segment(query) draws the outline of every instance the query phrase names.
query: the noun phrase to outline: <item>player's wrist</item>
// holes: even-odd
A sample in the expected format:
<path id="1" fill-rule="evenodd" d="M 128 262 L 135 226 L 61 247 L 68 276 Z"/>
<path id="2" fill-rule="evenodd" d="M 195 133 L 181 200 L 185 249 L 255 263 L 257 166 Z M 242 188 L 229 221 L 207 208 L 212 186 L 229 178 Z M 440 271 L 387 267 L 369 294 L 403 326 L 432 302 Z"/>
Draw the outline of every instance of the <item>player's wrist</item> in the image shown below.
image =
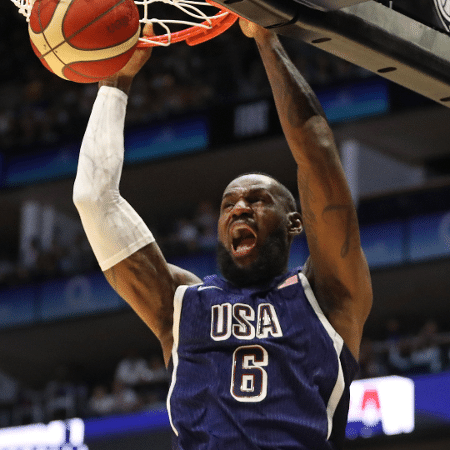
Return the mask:
<path id="1" fill-rule="evenodd" d="M 273 32 L 263 28 L 258 31 L 254 38 L 258 46 L 261 47 L 271 46 L 273 47 L 280 43 L 277 35 Z"/>
<path id="2" fill-rule="evenodd" d="M 118 75 L 113 76 L 99 81 L 98 85 L 99 87 L 104 86 L 113 87 L 118 89 L 128 95 L 130 91 L 132 83 L 134 77 L 130 76 Z"/>
<path id="3" fill-rule="evenodd" d="M 260 42 L 262 43 L 271 41 L 276 35 L 273 31 L 269 30 L 268 29 L 258 25 L 259 26 L 256 26 L 253 32 L 253 36 L 252 36 L 255 40 L 256 42 Z"/>

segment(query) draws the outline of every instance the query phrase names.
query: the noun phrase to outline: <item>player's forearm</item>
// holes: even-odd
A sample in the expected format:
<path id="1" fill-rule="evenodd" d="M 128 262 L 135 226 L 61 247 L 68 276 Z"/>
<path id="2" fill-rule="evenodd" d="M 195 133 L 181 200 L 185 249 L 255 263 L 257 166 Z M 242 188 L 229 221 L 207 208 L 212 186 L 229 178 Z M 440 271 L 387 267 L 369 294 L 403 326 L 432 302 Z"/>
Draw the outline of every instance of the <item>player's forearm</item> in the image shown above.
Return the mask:
<path id="1" fill-rule="evenodd" d="M 329 170 L 332 158 L 338 163 L 337 153 L 332 133 L 327 122 L 324 112 L 315 94 L 307 82 L 294 65 L 285 51 L 276 35 L 265 30 L 261 30 L 255 38 L 272 90 L 280 121 L 291 151 L 298 165 L 303 166 L 312 164 L 311 170 L 316 170 L 327 161 Z"/>
<path id="2" fill-rule="evenodd" d="M 123 134 L 127 100 L 126 94 L 114 88 L 102 87 L 99 92 L 93 107 L 81 148 L 76 179 L 74 184 L 73 199 L 78 211 L 88 238 L 102 270 L 106 270 L 147 244 L 154 240 L 152 235 L 139 216 L 124 199 L 120 196 L 119 187 L 124 155 L 124 138 Z"/>
<path id="3" fill-rule="evenodd" d="M 288 121 L 287 125 L 295 127 L 303 125 L 307 120 L 313 116 L 318 115 L 325 117 L 324 112 L 315 94 L 307 82 L 294 65 L 281 44 L 276 34 L 263 30 L 256 38 L 256 42 L 270 82 L 277 107 L 282 121 Z"/>

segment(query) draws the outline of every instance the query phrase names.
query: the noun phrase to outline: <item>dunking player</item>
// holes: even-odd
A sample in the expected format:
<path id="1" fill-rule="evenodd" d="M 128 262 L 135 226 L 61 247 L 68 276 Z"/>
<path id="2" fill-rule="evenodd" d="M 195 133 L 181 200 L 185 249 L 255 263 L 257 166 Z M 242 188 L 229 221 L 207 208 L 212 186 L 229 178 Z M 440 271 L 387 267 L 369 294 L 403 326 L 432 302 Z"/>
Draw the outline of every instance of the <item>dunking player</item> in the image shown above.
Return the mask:
<path id="1" fill-rule="evenodd" d="M 218 226 L 218 261 L 223 277 L 213 276 L 201 280 L 192 273 L 167 263 L 148 229 L 138 215 L 120 195 L 118 189 L 123 157 L 123 130 L 127 97 L 133 77 L 150 56 L 150 50 L 137 50 L 129 64 L 115 76 L 101 83 L 82 145 L 74 191 L 74 199 L 90 242 L 105 276 L 113 287 L 134 309 L 159 339 L 167 365 L 173 369 L 168 399 L 168 409 L 177 447 L 184 450 L 302 449 L 307 450 L 341 449 L 344 439 L 349 397 L 349 385 L 355 373 L 363 327 L 371 307 L 372 295 L 368 267 L 361 248 L 356 214 L 330 129 L 315 95 L 286 55 L 276 35 L 245 21 L 240 21 L 244 34 L 255 39 L 269 78 L 285 135 L 298 168 L 298 183 L 302 216 L 295 209 L 294 199 L 284 186 L 265 174 L 247 174 L 232 180 L 223 193 Z M 294 236 L 302 232 L 303 227 L 306 233 L 310 256 L 303 269 L 287 270 L 290 245 Z"/>

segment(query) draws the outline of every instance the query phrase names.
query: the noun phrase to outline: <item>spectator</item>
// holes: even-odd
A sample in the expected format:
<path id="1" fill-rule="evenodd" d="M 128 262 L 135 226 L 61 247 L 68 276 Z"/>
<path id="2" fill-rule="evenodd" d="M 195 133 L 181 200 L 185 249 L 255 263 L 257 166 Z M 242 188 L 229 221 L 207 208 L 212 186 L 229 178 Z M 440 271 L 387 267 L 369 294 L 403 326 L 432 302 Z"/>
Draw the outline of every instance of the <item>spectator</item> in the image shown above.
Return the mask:
<path id="1" fill-rule="evenodd" d="M 12 414 L 13 408 L 18 399 L 19 387 L 19 383 L 15 379 L 0 371 L 0 427 L 4 427 L 12 425 Z"/>
<path id="2" fill-rule="evenodd" d="M 198 205 L 195 213 L 194 222 L 198 229 L 211 229 L 216 232 L 218 217 L 219 216 L 218 211 L 213 205 L 211 201 L 203 200 Z"/>
<path id="3" fill-rule="evenodd" d="M 186 218 L 182 218 L 177 221 L 176 225 L 176 229 L 174 237 L 175 248 L 177 248 L 180 254 L 182 254 L 196 251 L 198 248 L 197 242 L 198 243 L 199 232 L 197 228 L 193 222 Z"/>
<path id="4" fill-rule="evenodd" d="M 430 319 L 423 326 L 418 335 L 413 342 L 413 347 L 410 358 L 411 362 L 411 368 L 414 373 L 437 373 L 441 371 L 443 364 L 441 350 L 437 342 L 438 326 L 436 322 Z"/>
<path id="5" fill-rule="evenodd" d="M 370 339 L 366 338 L 362 341 L 361 345 L 359 363 L 360 367 L 360 371 L 357 378 L 372 378 L 376 377 L 385 376 L 389 374 L 386 365 L 382 359 L 382 355 L 374 349 L 374 342 Z"/>
<path id="6" fill-rule="evenodd" d="M 12 259 L 8 253 L 5 249 L 1 248 L 0 251 L 0 286 L 7 285 L 11 284 L 15 277 L 15 265 Z"/>
<path id="7" fill-rule="evenodd" d="M 217 245 L 217 232 L 215 227 L 208 226 L 206 227 L 199 228 L 198 245 L 199 250 L 206 251 L 211 251 L 216 249 Z"/>
<path id="8" fill-rule="evenodd" d="M 146 402 L 150 404 L 156 401 L 158 402 L 165 401 L 168 392 L 170 379 L 169 374 L 164 364 L 163 358 L 159 354 L 155 354 L 150 358 L 149 365 L 151 376 L 147 384 L 142 392 Z"/>
<path id="9" fill-rule="evenodd" d="M 113 395 L 109 392 L 107 387 L 103 384 L 99 384 L 94 387 L 91 396 L 88 401 L 88 414 L 95 416 L 105 416 L 111 414 L 115 411 L 115 400 Z"/>
<path id="10" fill-rule="evenodd" d="M 29 240 L 29 241 L 23 253 L 21 262 L 21 266 L 26 274 L 28 279 L 32 280 L 38 278 L 39 275 L 38 262 L 42 257 L 42 252 L 40 239 L 36 235 Z"/>
<path id="11" fill-rule="evenodd" d="M 55 371 L 53 379 L 48 382 L 44 391 L 44 409 L 47 420 L 61 420 L 71 418 L 75 416 L 77 411 L 77 389 L 70 377 L 70 373 L 68 367 L 64 366 L 58 366 Z"/>
<path id="12" fill-rule="evenodd" d="M 387 342 L 398 342 L 402 335 L 400 328 L 400 323 L 399 319 L 395 317 L 390 317 L 392 318 L 387 319 L 385 325 L 385 338 Z"/>
<path id="13" fill-rule="evenodd" d="M 119 363 L 117 366 L 114 377 L 114 381 L 120 382 L 129 387 L 136 387 L 148 383 L 152 378 L 152 373 L 148 366 L 147 361 L 141 355 L 136 348 L 130 348 L 123 359 Z"/>
<path id="14" fill-rule="evenodd" d="M 76 234 L 74 241 L 65 252 L 60 262 L 62 272 L 68 275 L 72 275 L 82 273 L 92 269 L 96 266 L 96 262 L 90 246 L 84 232 L 80 232 Z"/>
<path id="15" fill-rule="evenodd" d="M 114 402 L 114 413 L 124 414 L 134 412 L 142 409 L 143 403 L 139 396 L 137 395 L 136 391 L 122 382 L 117 380 L 113 382 L 112 394 Z"/>
<path id="16" fill-rule="evenodd" d="M 26 425 L 28 424 L 42 422 L 44 419 L 44 411 L 42 405 L 42 392 L 25 386 L 19 386 L 17 401 L 13 407 L 12 412 L 12 422 L 13 426 Z"/>
<path id="17" fill-rule="evenodd" d="M 141 410 L 144 404 L 142 400 L 132 388 L 126 385 L 122 381 L 114 380 L 110 391 L 105 384 L 97 384 L 94 388 L 88 402 L 88 409 L 89 415 L 98 416 L 105 416 L 113 414 L 125 414 Z"/>
<path id="18" fill-rule="evenodd" d="M 40 278 L 44 279 L 48 279 L 57 277 L 62 275 L 61 266 L 61 261 L 65 255 L 66 251 L 58 242 L 57 238 L 54 238 L 49 249 L 41 251 L 36 262 L 36 266 L 38 267 Z"/>
<path id="19" fill-rule="evenodd" d="M 390 372 L 394 374 L 404 375 L 409 371 L 411 366 L 410 357 L 410 347 L 406 338 L 401 334 L 400 327 L 400 321 L 396 318 L 390 318 L 386 323 L 386 341 L 388 345 L 388 354 L 387 358 Z"/>

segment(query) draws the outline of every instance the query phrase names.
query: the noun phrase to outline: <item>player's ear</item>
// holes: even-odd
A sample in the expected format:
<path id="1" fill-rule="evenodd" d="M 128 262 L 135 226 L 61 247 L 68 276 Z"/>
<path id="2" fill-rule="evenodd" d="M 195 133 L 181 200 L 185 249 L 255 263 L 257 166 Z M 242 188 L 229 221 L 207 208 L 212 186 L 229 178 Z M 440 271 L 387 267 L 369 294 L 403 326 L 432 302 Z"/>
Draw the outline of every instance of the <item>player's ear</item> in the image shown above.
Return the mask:
<path id="1" fill-rule="evenodd" d="M 303 229 L 302 218 L 300 213 L 298 212 L 289 212 L 287 215 L 289 223 L 289 226 L 288 231 L 289 235 L 293 237 L 302 233 Z"/>

